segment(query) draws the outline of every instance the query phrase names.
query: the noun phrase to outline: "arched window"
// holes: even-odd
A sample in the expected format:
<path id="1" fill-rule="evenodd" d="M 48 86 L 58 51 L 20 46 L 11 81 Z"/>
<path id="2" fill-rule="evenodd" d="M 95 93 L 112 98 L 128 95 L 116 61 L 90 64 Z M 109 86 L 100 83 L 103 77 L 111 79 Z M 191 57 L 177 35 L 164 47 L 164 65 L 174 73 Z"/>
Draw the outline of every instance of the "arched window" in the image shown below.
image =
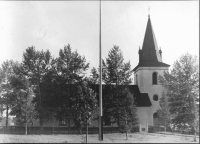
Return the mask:
<path id="1" fill-rule="evenodd" d="M 156 111 L 153 115 L 153 124 L 154 126 L 158 126 L 159 122 L 158 120 L 159 116 L 157 112 Z"/>
<path id="2" fill-rule="evenodd" d="M 153 95 L 153 99 L 154 101 L 158 101 L 158 95 Z"/>
<path id="3" fill-rule="evenodd" d="M 153 114 L 153 118 L 158 118 L 158 113 L 157 112 Z"/>
<path id="4" fill-rule="evenodd" d="M 157 84 L 157 72 L 153 72 L 152 76 L 153 84 Z"/>

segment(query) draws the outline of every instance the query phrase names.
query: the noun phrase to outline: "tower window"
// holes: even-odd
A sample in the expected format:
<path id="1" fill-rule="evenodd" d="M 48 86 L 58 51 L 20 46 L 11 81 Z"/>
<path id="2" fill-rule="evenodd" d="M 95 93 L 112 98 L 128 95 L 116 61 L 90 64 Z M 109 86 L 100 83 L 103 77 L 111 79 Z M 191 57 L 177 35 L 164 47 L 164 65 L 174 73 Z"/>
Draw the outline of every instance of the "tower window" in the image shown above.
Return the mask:
<path id="1" fill-rule="evenodd" d="M 153 84 L 157 84 L 157 73 L 155 71 L 152 76 Z"/>
<path id="2" fill-rule="evenodd" d="M 153 118 L 158 118 L 158 113 L 157 112 L 153 114 Z"/>
<path id="3" fill-rule="evenodd" d="M 138 77 L 136 73 L 136 85 L 138 85 Z"/>
<path id="4" fill-rule="evenodd" d="M 159 122 L 158 121 L 159 116 L 157 112 L 153 114 L 153 124 L 154 126 L 158 126 Z"/>
<path id="5" fill-rule="evenodd" d="M 154 95 L 153 98 L 154 101 L 158 101 L 158 95 Z"/>

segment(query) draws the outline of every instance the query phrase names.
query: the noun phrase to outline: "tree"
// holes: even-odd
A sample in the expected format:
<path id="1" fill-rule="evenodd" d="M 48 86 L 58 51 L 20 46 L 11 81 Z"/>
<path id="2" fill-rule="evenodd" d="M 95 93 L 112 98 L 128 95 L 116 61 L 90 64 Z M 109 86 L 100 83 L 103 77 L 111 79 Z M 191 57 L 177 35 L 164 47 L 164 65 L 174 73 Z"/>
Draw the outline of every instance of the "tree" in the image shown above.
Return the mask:
<path id="1" fill-rule="evenodd" d="M 0 104 L 4 106 L 1 107 L 7 107 L 5 108 L 6 110 L 6 129 L 8 125 L 8 123 L 9 109 L 11 108 L 14 100 L 14 98 L 12 94 L 13 90 L 10 84 L 10 80 L 13 75 L 14 75 L 14 71 L 13 70 L 16 65 L 18 65 L 18 63 L 13 61 L 14 60 L 8 60 L 4 62 L 3 62 L 0 69 Z"/>
<path id="2" fill-rule="evenodd" d="M 18 68 L 18 71 L 28 78 L 30 81 L 31 85 L 34 85 L 34 92 L 35 96 L 33 100 L 35 103 L 35 109 L 37 112 L 37 118 L 39 118 L 39 120 L 40 126 L 42 131 L 43 129 L 43 124 L 48 118 L 48 113 L 47 113 L 45 108 L 43 105 L 43 103 L 44 99 L 42 94 L 43 94 L 41 87 L 42 86 L 41 84 L 43 81 L 48 72 L 51 67 L 51 59 L 52 61 L 51 53 L 47 50 L 45 53 L 42 49 L 42 51 L 36 51 L 34 47 L 32 46 L 33 47 L 28 47 L 24 53 L 23 54 L 23 60 L 20 68 Z"/>
<path id="3" fill-rule="evenodd" d="M 120 130 L 123 134 L 124 131 L 126 134 L 126 139 L 128 139 L 128 133 L 132 128 L 138 124 L 138 118 L 137 120 L 136 110 L 137 110 L 134 102 L 133 95 L 131 95 L 131 93 L 126 89 L 122 92 L 124 92 L 124 99 L 122 100 L 123 102 L 120 108 L 119 115 L 120 113 L 120 118 L 119 116 L 120 122 L 120 127 L 119 125 Z"/>
<path id="4" fill-rule="evenodd" d="M 3 106 L 4 105 L 0 104 L 0 122 L 2 122 L 3 118 L 3 113 L 4 109 L 3 111 Z"/>
<path id="5" fill-rule="evenodd" d="M 170 116 L 171 118 L 169 110 L 169 105 L 168 98 L 164 92 L 163 92 L 159 102 L 160 107 L 157 112 L 158 112 L 159 119 L 158 121 L 159 125 L 161 125 L 165 126 L 165 128 L 171 127 L 170 126 L 170 122 L 171 124 L 170 120 Z"/>
<path id="6" fill-rule="evenodd" d="M 48 73 L 49 76 L 44 79 L 46 83 L 42 85 L 45 87 L 45 97 L 49 97 L 46 100 L 45 105 L 48 107 L 54 107 L 57 114 L 56 113 L 56 118 L 59 119 L 63 117 L 64 117 L 69 120 L 69 119 L 73 119 L 76 124 L 77 120 L 77 116 L 73 108 L 79 105 L 79 101 L 81 93 L 78 93 L 80 88 L 81 90 L 83 85 L 82 83 L 86 80 L 84 80 L 85 72 L 89 67 L 89 63 L 87 63 L 85 57 L 78 54 L 77 50 L 73 52 L 69 44 L 67 46 L 63 46 L 65 47 L 59 51 L 59 56 L 58 58 L 54 60 L 55 64 L 56 65 L 52 65 L 52 73 Z"/>
<path id="7" fill-rule="evenodd" d="M 93 67 L 91 70 L 91 74 L 89 78 L 88 76 L 88 82 L 91 84 L 98 84 L 99 82 L 99 74 L 96 68 Z"/>
<path id="8" fill-rule="evenodd" d="M 179 61 L 175 61 L 175 62 L 171 71 L 169 72 L 165 72 L 163 77 L 160 80 L 163 86 L 166 88 L 167 92 L 166 94 L 169 98 L 169 109 L 170 113 L 172 116 L 172 124 L 177 128 L 181 130 L 186 130 L 188 131 L 193 129 L 194 131 L 194 139 L 196 142 L 196 137 L 197 117 L 198 117 L 197 108 L 199 104 L 199 65 L 196 57 L 186 53 L 180 57 Z"/>
<path id="9" fill-rule="evenodd" d="M 108 58 L 106 58 L 106 61 L 102 60 L 103 66 L 102 78 L 104 83 L 106 84 L 106 86 L 102 88 L 103 94 L 103 110 L 104 118 L 112 118 L 111 124 L 117 122 L 119 126 L 119 120 L 120 116 L 119 112 L 121 106 L 125 107 L 123 101 L 125 98 L 125 92 L 127 95 L 127 91 L 125 89 L 128 84 L 132 83 L 132 80 L 131 75 L 133 72 L 131 69 L 130 61 L 126 63 L 124 61 L 123 55 L 121 50 L 120 50 L 118 46 L 115 46 L 109 51 Z M 92 83 L 96 84 L 99 81 L 97 80 L 99 76 L 98 72 L 94 67 L 91 72 L 91 74 L 92 74 L 90 78 Z M 114 87 L 113 83 L 114 84 L 116 85 Z"/>
<path id="10" fill-rule="evenodd" d="M 132 83 L 132 79 L 131 76 L 133 72 L 131 69 L 131 66 L 130 61 L 126 63 L 124 61 L 123 55 L 121 50 L 120 50 L 118 46 L 115 46 L 109 51 L 108 58 L 106 58 L 106 63 L 104 60 L 102 61 L 104 70 L 102 75 L 103 77 L 103 82 L 106 84 L 110 84 L 115 83 L 119 85 L 119 84 L 126 85 Z"/>
<path id="11" fill-rule="evenodd" d="M 73 121 L 74 121 L 75 126 L 80 128 L 80 132 L 82 133 L 82 128 L 89 125 L 91 122 L 92 116 L 92 112 L 97 106 L 97 100 L 93 90 L 88 86 L 87 82 L 83 82 L 81 83 L 75 87 L 76 91 L 75 95 L 71 98 L 72 108 L 71 107 Z"/>
<path id="12" fill-rule="evenodd" d="M 10 114 L 16 116 L 16 124 L 19 125 L 24 125 L 25 123 L 25 133 L 27 136 L 27 127 L 29 123 L 32 123 L 35 115 L 34 104 L 32 103 L 33 97 L 34 95 L 33 90 L 28 79 L 25 77 L 21 75 L 16 75 L 12 77 L 10 82 L 11 86 L 13 89 L 13 95 L 15 98 L 14 103 L 13 101 L 13 106 L 12 106 Z"/>

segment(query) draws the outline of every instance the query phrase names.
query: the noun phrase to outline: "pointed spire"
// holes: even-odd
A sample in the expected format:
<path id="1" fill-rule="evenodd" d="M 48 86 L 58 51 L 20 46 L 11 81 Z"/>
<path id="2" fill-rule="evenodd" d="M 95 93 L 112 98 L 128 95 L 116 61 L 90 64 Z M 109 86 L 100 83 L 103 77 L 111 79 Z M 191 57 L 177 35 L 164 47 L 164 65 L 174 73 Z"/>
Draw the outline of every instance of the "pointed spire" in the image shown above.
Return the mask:
<path id="1" fill-rule="evenodd" d="M 142 47 L 142 49 L 139 48 L 139 64 L 133 69 L 135 70 L 139 67 L 163 67 L 163 66 L 167 67 L 170 65 L 163 63 L 162 62 L 162 51 L 158 49 L 157 43 L 153 29 L 151 22 L 150 16 L 149 14 L 146 30 Z M 149 9 L 150 11 L 150 8 Z"/>
<path id="2" fill-rule="evenodd" d="M 157 43 L 154 33 L 153 28 L 152 26 L 150 17 L 149 16 L 148 20 L 145 34 L 142 48 L 143 54 L 142 59 L 140 60 L 147 61 L 157 61 L 162 62 L 162 59 L 159 54 Z"/>

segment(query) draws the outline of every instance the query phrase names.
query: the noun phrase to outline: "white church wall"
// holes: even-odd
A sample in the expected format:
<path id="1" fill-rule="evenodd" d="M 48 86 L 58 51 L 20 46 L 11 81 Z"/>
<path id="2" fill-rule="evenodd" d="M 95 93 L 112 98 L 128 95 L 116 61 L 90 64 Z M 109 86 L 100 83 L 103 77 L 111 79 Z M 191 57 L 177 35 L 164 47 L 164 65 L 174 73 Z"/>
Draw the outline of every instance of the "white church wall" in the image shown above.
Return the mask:
<path id="1" fill-rule="evenodd" d="M 141 93 L 148 93 L 150 101 L 151 101 L 152 105 L 152 106 L 148 108 L 149 125 L 153 125 L 153 115 L 157 110 L 159 106 L 159 100 L 164 90 L 164 89 L 161 84 L 153 84 L 152 76 L 153 72 L 157 72 L 159 78 L 159 75 L 163 76 L 164 71 L 166 71 L 169 69 L 166 67 L 141 67 L 135 72 L 134 77 L 134 83 L 137 84 L 138 86 Z M 153 100 L 153 96 L 156 95 L 158 95 L 158 101 Z M 138 113 L 145 113 L 145 110 L 139 110 Z M 137 75 L 137 80 L 136 79 L 136 73 Z M 142 120 L 141 121 L 142 123 Z"/>
<path id="2" fill-rule="evenodd" d="M 137 107 L 137 115 L 139 124 L 144 125 L 148 124 L 149 125 L 153 125 L 153 117 L 150 116 L 151 111 L 149 107 Z"/>

